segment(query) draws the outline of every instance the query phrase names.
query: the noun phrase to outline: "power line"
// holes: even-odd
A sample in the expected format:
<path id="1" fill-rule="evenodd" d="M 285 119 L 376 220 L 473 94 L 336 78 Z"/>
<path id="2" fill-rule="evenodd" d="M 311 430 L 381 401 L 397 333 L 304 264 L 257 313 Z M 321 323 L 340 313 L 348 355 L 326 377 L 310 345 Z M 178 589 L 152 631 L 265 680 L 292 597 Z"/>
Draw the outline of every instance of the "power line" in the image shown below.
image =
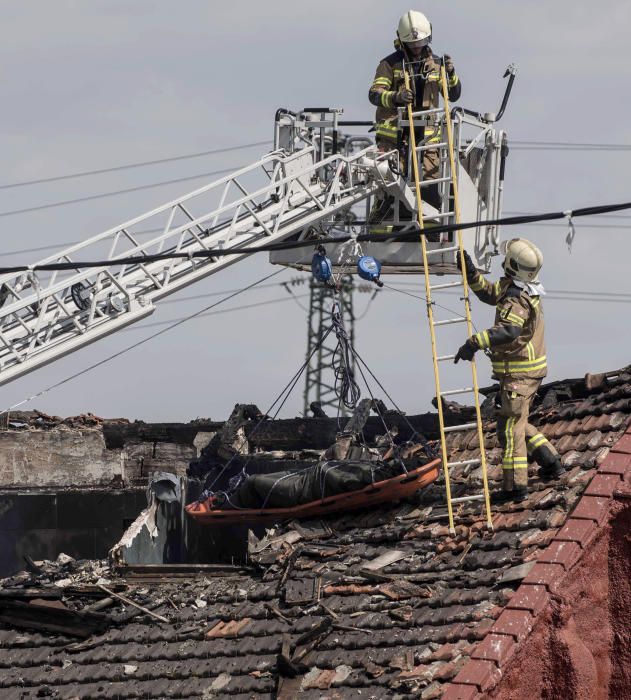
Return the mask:
<path id="1" fill-rule="evenodd" d="M 240 150 L 244 150 L 255 147 L 269 145 L 271 141 L 259 141 L 251 143 L 216 149 L 188 154 L 162 158 L 148 161 L 130 163 L 121 165 L 42 178 L 5 184 L 0 184 L 0 190 L 27 186 L 71 179 L 102 174 L 172 162 L 231 152 Z"/>
<path id="2" fill-rule="evenodd" d="M 280 297 L 273 299 L 235 307 L 199 314 L 196 318 L 204 318 L 209 316 L 228 313 L 256 308 L 274 304 L 283 303 L 303 299 L 310 295 L 307 294 Z M 145 329 L 167 325 L 179 319 L 173 319 L 169 320 L 161 321 L 135 326 L 130 326 L 122 330 L 123 332 L 137 330 Z M 305 307 L 301 307 L 305 311 Z"/>
<path id="3" fill-rule="evenodd" d="M 63 206 L 95 200 L 108 197 L 135 192 L 158 187 L 192 180 L 206 177 L 225 174 L 238 169 L 243 166 L 235 166 L 237 167 L 228 168 L 159 182 L 91 195 L 82 197 L 43 204 L 25 208 L 0 212 L 0 217 L 4 217 L 48 209 Z"/>
<path id="4" fill-rule="evenodd" d="M 601 219 L 611 219 L 620 220 L 631 221 L 631 216 L 622 214 L 623 215 L 617 214 L 593 214 Z M 518 211 L 505 211 L 504 214 L 511 216 L 527 216 L 530 214 L 528 212 Z M 588 221 L 588 225 L 591 225 Z"/>
<path id="5" fill-rule="evenodd" d="M 170 252 L 122 257 L 110 260 L 58 262 L 27 266 L 12 266 L 0 267 L 0 274 L 30 271 L 76 270 L 80 268 L 88 268 L 109 267 L 119 265 L 131 265 L 176 259 L 211 258 L 237 254 L 245 256 L 263 252 L 297 249 L 314 246 L 313 239 L 263 244 L 254 247 L 244 246 L 237 249 L 229 248 L 221 248 L 184 252 Z M 439 233 L 470 229 L 485 225 L 521 225 L 535 222 L 568 219 L 631 209 L 631 201 L 617 204 L 585 207 L 572 210 L 551 212 L 453 224 L 443 224 L 432 227 L 432 233 Z M 383 235 L 365 234 L 354 236 L 348 235 L 318 239 L 319 244 L 338 244 L 353 240 L 360 242 L 418 241 L 418 233 L 413 230 L 408 232 L 394 232 Z"/>
<path id="6" fill-rule="evenodd" d="M 568 142 L 562 141 L 541 141 L 515 140 L 509 142 L 509 146 L 518 150 L 566 150 L 570 151 L 587 150 L 612 151 L 627 151 L 631 150 L 631 144 L 599 143 Z"/>
<path id="7" fill-rule="evenodd" d="M 10 251 L 2 251 L 2 257 L 6 257 L 36 252 L 41 252 L 51 250 L 57 250 L 84 242 L 79 240 L 72 241 L 62 242 L 57 244 Z M 629 219 L 630 225 L 618 224 L 593 224 L 588 222 L 581 224 L 583 229 L 628 230 L 631 226 L 631 217 L 625 216 L 611 216 L 603 215 L 602 218 Z M 530 222 L 522 225 L 531 226 L 541 226 L 567 229 L 567 224 L 560 223 L 538 222 Z M 159 232 L 163 229 L 146 229 L 148 230 L 136 231 L 134 235 L 139 235 Z M 512 212 L 504 212 L 508 214 Z"/>
<path id="8" fill-rule="evenodd" d="M 282 269 L 274 272 L 202 309 L 188 316 L 172 322 L 167 327 L 152 334 L 75 373 L 24 399 L 0 412 L 0 415 L 4 414 L 49 392 L 113 360 L 183 324 L 188 321 L 202 315 L 212 309 L 242 293 L 282 273 Z"/>

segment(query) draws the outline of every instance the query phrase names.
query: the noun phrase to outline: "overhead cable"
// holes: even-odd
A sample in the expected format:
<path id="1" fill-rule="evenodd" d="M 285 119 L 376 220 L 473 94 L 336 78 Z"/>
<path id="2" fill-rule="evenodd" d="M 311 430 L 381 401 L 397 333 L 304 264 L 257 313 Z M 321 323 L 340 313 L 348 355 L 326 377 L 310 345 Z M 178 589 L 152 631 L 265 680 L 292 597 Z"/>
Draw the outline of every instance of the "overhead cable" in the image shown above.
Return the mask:
<path id="1" fill-rule="evenodd" d="M 627 151 L 631 150 L 631 144 L 599 143 L 566 142 L 562 141 L 540 141 L 518 140 L 509 141 L 509 146 L 517 150 L 589 150 L 612 151 Z"/>
<path id="2" fill-rule="evenodd" d="M 14 188 L 59 181 L 114 172 L 167 163 L 242 150 L 260 146 L 270 145 L 271 141 L 259 141 L 251 143 L 216 149 L 188 154 L 132 163 L 109 167 L 42 178 L 5 184 L 0 184 L 0 190 Z"/>
<path id="3" fill-rule="evenodd" d="M 34 271 L 75 270 L 82 268 L 92 268 L 131 265 L 176 259 L 211 258 L 233 255 L 248 255 L 257 253 L 313 247 L 314 243 L 323 244 L 338 244 L 351 240 L 362 242 L 414 242 L 418 240 L 418 231 L 399 233 L 350 235 L 322 238 L 314 240 L 287 241 L 251 247 L 206 249 L 202 251 L 156 253 L 147 255 L 122 257 L 111 260 L 59 262 L 44 263 L 40 265 L 25 265 L 0 267 L 0 274 Z M 433 226 L 431 231 L 435 234 L 492 225 L 499 226 L 521 225 L 533 222 L 575 218 L 631 209 L 631 202 L 587 207 L 570 210 L 500 218 L 496 219 Z"/>
<path id="4" fill-rule="evenodd" d="M 6 414 L 16 408 L 44 395 L 57 388 L 129 352 L 134 349 L 139 347 L 183 324 L 226 302 L 244 292 L 282 273 L 283 269 L 274 272 L 219 300 L 205 307 L 190 315 L 175 321 L 165 328 L 161 329 L 91 365 L 49 386 L 1 411 L 0 415 Z"/>
<path id="5" fill-rule="evenodd" d="M 47 203 L 39 205 L 18 209 L 0 212 L 0 217 L 4 217 L 48 209 L 105 198 L 149 189 L 212 176 L 226 174 L 238 169 L 243 166 L 237 166 L 199 174 L 152 183 L 145 185 L 131 187 L 108 192 L 104 192 L 77 198 Z"/>
<path id="6" fill-rule="evenodd" d="M 269 305 L 283 303 L 303 299 L 309 296 L 308 293 L 296 296 L 275 298 L 273 299 L 225 309 L 217 311 L 210 311 L 199 315 L 198 318 L 204 318 L 210 316 L 252 309 Z M 133 325 L 123 329 L 122 332 L 142 330 L 155 327 L 165 326 L 177 319 L 148 323 L 136 326 Z M 307 310 L 302 306 L 300 307 L 304 310 Z"/>

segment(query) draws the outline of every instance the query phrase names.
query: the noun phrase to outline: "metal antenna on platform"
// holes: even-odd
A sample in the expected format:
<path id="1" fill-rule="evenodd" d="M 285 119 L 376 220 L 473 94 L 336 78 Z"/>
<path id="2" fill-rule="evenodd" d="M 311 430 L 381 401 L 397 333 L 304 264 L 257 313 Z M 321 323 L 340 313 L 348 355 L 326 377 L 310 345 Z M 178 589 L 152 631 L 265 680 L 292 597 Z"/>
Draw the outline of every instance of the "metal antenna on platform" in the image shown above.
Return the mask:
<path id="1" fill-rule="evenodd" d="M 308 328 L 306 358 L 310 357 L 329 326 L 331 308 L 334 301 L 339 303 L 349 337 L 352 345 L 354 341 L 355 327 L 355 319 L 353 303 L 353 280 L 349 274 L 341 280 L 339 291 L 312 281 L 310 285 L 310 294 L 308 316 Z M 309 415 L 311 402 L 318 402 L 323 409 L 329 408 L 337 413 L 339 400 L 335 391 L 335 381 L 332 365 L 333 357 L 337 343 L 335 336 L 331 334 L 313 355 L 305 373 L 304 405 L 303 410 L 305 416 Z M 343 405 L 340 408 L 340 415 L 348 415 Z"/>

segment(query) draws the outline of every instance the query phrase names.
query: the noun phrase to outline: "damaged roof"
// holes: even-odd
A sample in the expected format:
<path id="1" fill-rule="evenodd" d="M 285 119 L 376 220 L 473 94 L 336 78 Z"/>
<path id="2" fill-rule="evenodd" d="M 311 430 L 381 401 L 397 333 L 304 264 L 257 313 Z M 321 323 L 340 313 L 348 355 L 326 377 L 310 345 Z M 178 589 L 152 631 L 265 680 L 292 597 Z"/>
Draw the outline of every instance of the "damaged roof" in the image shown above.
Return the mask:
<path id="1" fill-rule="evenodd" d="M 556 446 L 568 471 L 557 483 L 542 482 L 531 472 L 531 494 L 526 502 L 494 507 L 494 533 L 487 532 L 481 506 L 461 505 L 456 514 L 456 536 L 448 536 L 443 484 L 436 483 L 416 495 L 415 500 L 337 517 L 289 523 L 260 539 L 249 538 L 249 567 L 202 567 L 201 574 L 166 572 L 161 585 L 145 569 L 145 578 L 127 578 L 128 591 L 104 569 L 88 570 L 73 582 L 74 563 L 68 562 L 41 574 L 26 574 L 4 581 L 0 599 L 0 696 L 10 698 L 44 697 L 73 698 L 171 697 L 304 698 L 474 698 L 497 683 L 506 648 L 516 646 L 527 636 L 551 589 L 580 558 L 583 548 L 605 517 L 612 494 L 623 486 L 631 473 L 631 393 L 631 371 L 626 370 L 547 386 L 540 394 L 531 419 Z M 68 634 L 29 630 L 20 618 L 28 601 L 43 599 L 53 590 L 61 591 L 58 603 L 74 611 L 53 614 L 66 620 Z M 452 457 L 459 461 L 476 458 L 474 432 L 449 434 Z M 493 482 L 500 480 L 499 450 L 492 421 L 487 421 L 484 432 Z M 117 613 L 84 610 L 109 592 L 121 594 L 146 609 L 145 613 L 129 603 L 121 614 L 118 597 L 111 595 Z M 464 481 L 480 475 L 456 467 L 451 479 L 454 497 L 472 489 Z M 54 586 L 54 579 L 65 579 L 63 586 Z"/>

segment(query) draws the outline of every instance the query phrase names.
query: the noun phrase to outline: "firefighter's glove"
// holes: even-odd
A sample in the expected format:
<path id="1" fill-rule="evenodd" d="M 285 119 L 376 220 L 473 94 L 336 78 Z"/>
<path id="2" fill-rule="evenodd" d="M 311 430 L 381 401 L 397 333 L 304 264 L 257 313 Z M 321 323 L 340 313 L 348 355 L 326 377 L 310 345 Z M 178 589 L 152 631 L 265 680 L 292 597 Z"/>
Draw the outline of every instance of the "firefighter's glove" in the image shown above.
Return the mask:
<path id="1" fill-rule="evenodd" d="M 414 100 L 414 96 L 411 90 L 404 87 L 402 87 L 396 94 L 394 98 L 395 105 L 404 106 L 413 102 Z"/>
<path id="2" fill-rule="evenodd" d="M 478 348 L 471 339 L 468 339 L 465 344 L 461 346 L 455 356 L 454 363 L 458 363 L 460 359 L 461 360 L 471 361 L 473 358 Z"/>
<path id="3" fill-rule="evenodd" d="M 477 269 L 474 263 L 466 250 L 464 252 L 464 259 L 465 267 L 467 275 L 467 279 L 473 279 L 477 273 Z M 460 253 L 458 252 L 456 256 L 456 263 L 459 270 L 462 271 L 462 262 Z"/>
<path id="4" fill-rule="evenodd" d="M 444 62 L 446 73 L 450 76 L 454 74 L 455 72 L 455 67 L 452 59 L 449 55 L 445 54 L 444 57 Z"/>

